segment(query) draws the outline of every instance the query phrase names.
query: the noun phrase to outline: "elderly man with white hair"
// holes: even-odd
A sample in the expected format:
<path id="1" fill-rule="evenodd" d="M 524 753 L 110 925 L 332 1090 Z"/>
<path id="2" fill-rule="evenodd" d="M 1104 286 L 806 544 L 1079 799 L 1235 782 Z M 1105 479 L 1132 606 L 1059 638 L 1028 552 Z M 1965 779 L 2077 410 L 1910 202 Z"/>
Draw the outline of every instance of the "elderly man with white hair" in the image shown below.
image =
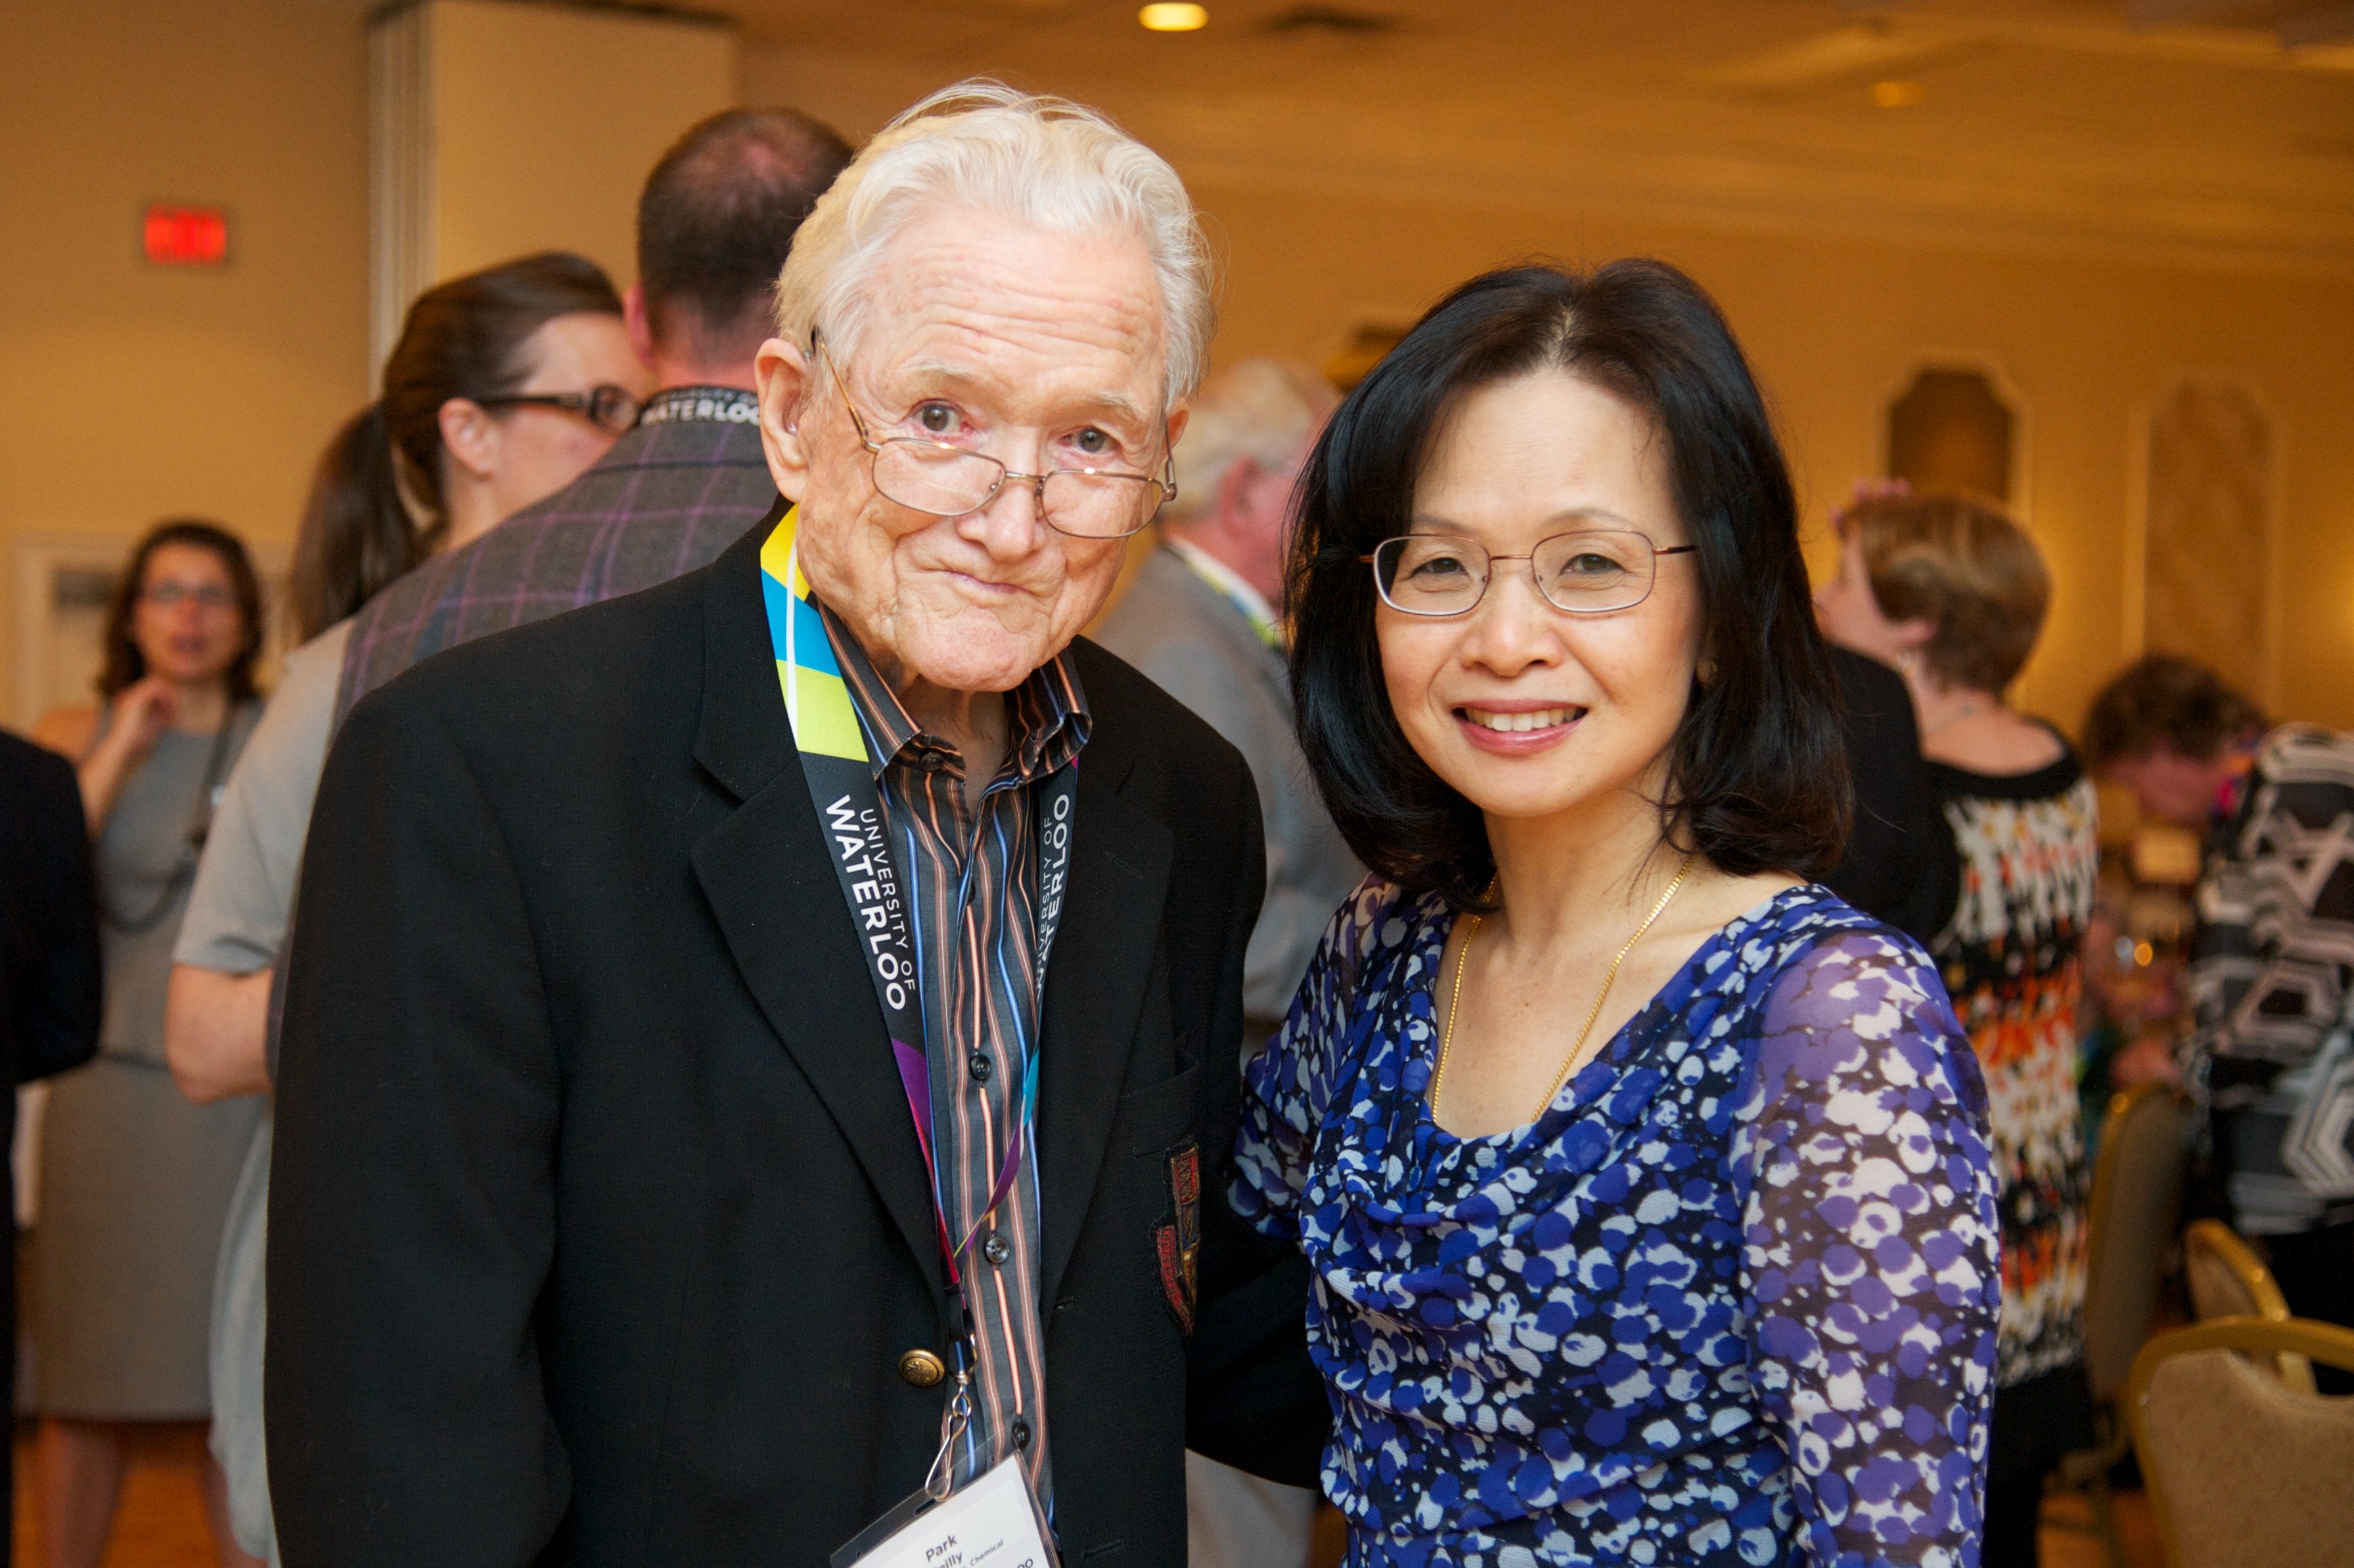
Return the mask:
<path id="1" fill-rule="evenodd" d="M 712 566 L 662 588 L 458 649 L 423 663 L 355 708 L 331 757 L 310 839 L 286 1001 L 270 1262 L 269 1455 L 283 1557 L 291 1566 L 895 1563 L 928 1519 L 1029 1520 L 1071 1565 L 1183 1563 L 1185 1446 L 1286 1480 L 1310 1481 L 1330 1415 L 1303 1346 L 1304 1272 L 1251 1238 L 1226 1207 L 1246 946 L 1262 895 L 1259 809 L 1241 758 L 1172 698 L 1075 635 L 1104 603 L 1123 546 L 1161 504 L 1209 329 L 1209 270 L 1187 196 L 1166 163 L 1090 111 L 976 83 L 919 104 L 869 143 L 805 222 L 779 285 L 779 331 L 758 359 L 762 435 L 780 503 Z"/>

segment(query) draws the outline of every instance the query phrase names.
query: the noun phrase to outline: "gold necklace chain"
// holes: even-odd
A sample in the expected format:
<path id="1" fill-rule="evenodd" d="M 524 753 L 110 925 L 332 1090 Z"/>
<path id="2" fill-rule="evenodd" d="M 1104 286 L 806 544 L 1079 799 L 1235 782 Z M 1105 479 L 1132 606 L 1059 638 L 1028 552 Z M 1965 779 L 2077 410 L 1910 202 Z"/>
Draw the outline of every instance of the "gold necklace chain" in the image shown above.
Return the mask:
<path id="1" fill-rule="evenodd" d="M 1582 1054 L 1623 961 L 1664 911 L 1686 880 L 1695 857 L 1687 853 L 1674 878 L 1610 963 L 1602 986 L 1568 1054 L 1529 1122 L 1536 1121 L 1551 1107 Z M 1429 1089 L 1428 1101 L 1434 1121 L 1438 1119 L 1441 1086 L 1448 1063 L 1459 1010 L 1463 977 L 1470 947 L 1485 919 L 1475 912 L 1457 959 L 1448 1010 Z M 1498 884 L 1491 882 L 1491 893 Z"/>

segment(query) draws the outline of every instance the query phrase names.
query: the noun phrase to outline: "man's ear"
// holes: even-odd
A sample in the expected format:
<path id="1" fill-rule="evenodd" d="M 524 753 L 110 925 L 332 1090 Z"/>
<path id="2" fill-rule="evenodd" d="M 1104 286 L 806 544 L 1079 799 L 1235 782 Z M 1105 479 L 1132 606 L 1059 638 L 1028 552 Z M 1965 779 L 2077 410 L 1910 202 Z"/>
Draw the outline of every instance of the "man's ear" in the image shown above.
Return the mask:
<path id="1" fill-rule="evenodd" d="M 794 503 L 801 501 L 806 490 L 810 463 L 807 445 L 799 428 L 811 384 L 811 365 L 805 351 L 790 341 L 772 337 L 761 344 L 755 357 L 755 382 L 758 399 L 762 442 L 772 477 L 780 493 Z"/>
<path id="2" fill-rule="evenodd" d="M 651 369 L 655 364 L 653 335 L 642 282 L 631 282 L 622 295 L 623 320 L 627 340 L 635 357 Z"/>
<path id="3" fill-rule="evenodd" d="M 1246 455 L 1237 458 L 1227 467 L 1217 486 L 1217 493 L 1206 515 L 1238 520 L 1247 524 L 1258 521 L 1262 508 L 1257 505 L 1257 487 L 1267 472 L 1255 459 Z"/>
<path id="4" fill-rule="evenodd" d="M 476 481 L 488 482 L 494 475 L 498 465 L 501 432 L 497 423 L 482 407 L 470 398 L 455 397 L 445 400 L 439 409 L 438 419 L 442 443 L 451 461 Z"/>

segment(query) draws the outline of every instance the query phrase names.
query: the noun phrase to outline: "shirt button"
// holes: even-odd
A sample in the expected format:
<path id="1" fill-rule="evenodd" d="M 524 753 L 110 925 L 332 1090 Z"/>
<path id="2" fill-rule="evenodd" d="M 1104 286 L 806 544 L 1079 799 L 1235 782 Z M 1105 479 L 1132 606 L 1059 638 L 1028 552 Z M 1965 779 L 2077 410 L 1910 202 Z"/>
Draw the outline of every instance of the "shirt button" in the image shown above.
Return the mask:
<path id="1" fill-rule="evenodd" d="M 983 1243 L 982 1253 L 991 1265 L 1002 1266 L 1010 1257 L 1012 1248 L 1002 1234 L 994 1232 Z"/>
<path id="2" fill-rule="evenodd" d="M 921 770 L 929 773 L 936 773 L 943 769 L 947 765 L 946 759 L 939 752 L 928 750 L 918 754 L 916 764 Z"/>
<path id="3" fill-rule="evenodd" d="M 1026 1451 L 1033 1439 L 1032 1425 L 1025 1416 L 1016 1415 L 1011 1425 L 1011 1431 L 1013 1441 L 1017 1447 Z"/>
<path id="4" fill-rule="evenodd" d="M 976 1051 L 970 1055 L 968 1065 L 970 1075 L 976 1083 L 984 1084 L 989 1083 L 993 1072 L 993 1063 L 991 1057 L 984 1053 Z"/>

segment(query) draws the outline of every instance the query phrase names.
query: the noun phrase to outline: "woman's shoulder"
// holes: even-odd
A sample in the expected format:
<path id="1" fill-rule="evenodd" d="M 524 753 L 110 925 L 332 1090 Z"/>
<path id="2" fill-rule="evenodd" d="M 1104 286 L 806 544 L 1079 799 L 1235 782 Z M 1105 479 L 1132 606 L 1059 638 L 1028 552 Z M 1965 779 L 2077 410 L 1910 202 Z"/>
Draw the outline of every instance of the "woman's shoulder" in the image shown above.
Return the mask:
<path id="1" fill-rule="evenodd" d="M 75 704 L 53 708 L 39 719 L 30 736 L 34 741 L 61 754 L 79 766 L 83 761 L 98 733 L 101 718 L 100 707 L 92 704 Z"/>
<path id="2" fill-rule="evenodd" d="M 1413 894 L 1376 874 L 1370 874 L 1332 915 L 1297 995 L 1283 1036 L 1323 1039 L 1365 1007 L 1423 980 L 1422 965 L 1435 962 L 1451 915 L 1443 899 L 1435 894 Z"/>
<path id="3" fill-rule="evenodd" d="M 1749 995 L 1756 1010 L 1756 1033 L 1763 1044 L 1757 1064 L 1765 1081 L 1796 1077 L 1827 1089 L 1854 1076 L 1893 1074 L 1909 1081 L 1944 1081 L 1963 1106 L 1981 1106 L 1985 1096 L 1977 1064 L 1935 966 L 1917 941 L 1901 930 L 1847 905 L 1826 888 L 1793 889 L 1786 918 L 1774 934 L 1769 960 L 1758 966 Z M 1910 1065 L 1900 1071 L 1882 1056 L 1891 1047 Z"/>
<path id="4" fill-rule="evenodd" d="M 1968 744 L 1942 747 L 1924 756 L 1929 775 L 1946 795 L 2024 801 L 2063 795 L 2085 779 L 2080 759 L 2063 734 L 2048 721 L 2003 710 L 1968 723 L 1982 726 L 1984 732 L 1960 737 Z"/>
<path id="5" fill-rule="evenodd" d="M 1369 873 L 1336 912 L 1324 937 L 1323 948 L 1328 959 L 1342 960 L 1359 973 L 1385 957 L 1410 950 L 1429 941 L 1435 934 L 1442 936 L 1453 912 L 1437 893 L 1412 893 L 1377 873 Z"/>
<path id="6" fill-rule="evenodd" d="M 1941 1001 L 1944 993 L 1933 960 L 1914 938 L 1885 921 L 1854 907 L 1826 886 L 1807 883 L 1776 895 L 1742 934 L 1736 947 L 1744 972 L 1769 996 L 1791 988 L 1793 975 L 1804 974 L 1829 984 L 1852 983 L 1869 976 L 1882 977 Z"/>

